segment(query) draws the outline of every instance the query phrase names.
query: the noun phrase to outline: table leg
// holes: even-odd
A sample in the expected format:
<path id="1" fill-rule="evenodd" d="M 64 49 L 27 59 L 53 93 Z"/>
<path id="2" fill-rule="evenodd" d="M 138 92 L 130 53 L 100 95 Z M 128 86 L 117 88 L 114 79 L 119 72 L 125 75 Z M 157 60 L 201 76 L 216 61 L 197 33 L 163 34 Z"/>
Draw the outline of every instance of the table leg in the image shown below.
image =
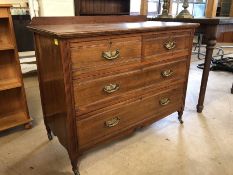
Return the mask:
<path id="1" fill-rule="evenodd" d="M 231 93 L 233 94 L 233 85 L 232 83 Z"/>
<path id="2" fill-rule="evenodd" d="M 197 107 L 197 112 L 200 113 L 201 113 L 204 107 L 203 105 L 205 96 L 206 90 L 209 74 L 211 61 L 213 53 L 213 49 L 214 49 L 216 44 L 216 40 L 212 39 L 210 39 L 207 41 L 206 52 L 204 67 L 203 71 L 201 84 L 200 89 L 199 97 Z"/>

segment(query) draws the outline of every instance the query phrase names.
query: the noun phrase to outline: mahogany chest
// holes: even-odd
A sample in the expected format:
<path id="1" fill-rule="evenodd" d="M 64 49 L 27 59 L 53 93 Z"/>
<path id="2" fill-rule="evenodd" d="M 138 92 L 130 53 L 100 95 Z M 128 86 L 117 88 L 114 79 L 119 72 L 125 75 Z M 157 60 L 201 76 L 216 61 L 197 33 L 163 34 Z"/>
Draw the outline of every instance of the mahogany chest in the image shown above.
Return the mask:
<path id="1" fill-rule="evenodd" d="M 119 17 L 111 17 L 68 17 L 52 18 L 48 17 L 34 18 L 29 28 L 34 32 L 42 105 L 45 123 L 49 138 L 52 139 L 52 133 L 57 136 L 61 144 L 67 149 L 72 165 L 75 174 L 79 174 L 77 164 L 81 154 L 91 148 L 99 144 L 111 141 L 131 133 L 136 129 L 152 123 L 177 111 L 181 123 L 184 108 L 192 44 L 194 31 L 198 24 L 169 23 L 163 22 L 146 21 L 144 16 L 134 17 L 123 16 Z"/>

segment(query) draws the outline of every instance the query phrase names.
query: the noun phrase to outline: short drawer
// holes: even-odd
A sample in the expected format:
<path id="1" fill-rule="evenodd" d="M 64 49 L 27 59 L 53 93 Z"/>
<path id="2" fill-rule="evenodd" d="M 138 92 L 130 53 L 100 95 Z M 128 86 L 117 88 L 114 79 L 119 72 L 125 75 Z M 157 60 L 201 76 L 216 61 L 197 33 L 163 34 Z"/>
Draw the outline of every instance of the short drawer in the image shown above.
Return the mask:
<path id="1" fill-rule="evenodd" d="M 180 80 L 181 80 L 185 81 L 187 77 L 186 77 L 188 68 L 187 70 L 188 63 L 186 58 L 182 58 L 182 59 L 176 61 L 160 64 L 156 64 L 152 66 L 149 66 L 143 69 L 143 72 L 144 86 L 148 86 L 153 84 L 157 86 L 160 84 L 164 86 L 165 86 L 170 82 L 174 82 Z"/>
<path id="2" fill-rule="evenodd" d="M 138 124 L 143 123 L 144 120 L 148 120 L 152 118 L 157 119 L 163 114 L 167 115 L 172 113 L 178 110 L 183 104 L 183 100 L 182 95 L 183 91 L 182 87 L 177 89 L 172 89 L 168 91 L 164 91 L 154 95 L 142 98 L 142 99 L 129 104 L 123 105 L 117 108 L 97 114 L 88 118 L 77 121 L 77 131 L 80 149 L 85 149 L 85 147 L 89 147 L 91 144 L 95 144 L 111 137 L 115 135 L 120 132 L 133 127 Z"/>
<path id="3" fill-rule="evenodd" d="M 143 86 L 143 81 L 142 77 L 141 70 L 135 70 L 137 71 L 133 71 L 116 75 L 109 76 L 102 78 L 95 79 L 90 81 L 79 82 L 79 80 L 74 81 L 74 87 L 75 105 L 79 107 L 92 104 L 92 103 L 101 102 L 104 107 L 106 104 L 102 102 L 108 100 L 106 99 L 111 99 L 122 94 L 138 88 Z"/>
<path id="4" fill-rule="evenodd" d="M 189 31 L 185 31 L 179 32 L 175 31 L 177 32 L 158 33 L 146 35 L 143 38 L 143 48 L 142 50 L 143 60 L 151 60 L 153 59 L 157 61 L 161 61 L 170 58 L 168 57 L 173 57 L 175 58 L 189 55 L 190 41 L 191 34 Z"/>
<path id="5" fill-rule="evenodd" d="M 109 38 L 100 40 L 81 42 L 70 42 L 71 53 L 71 57 L 73 65 L 73 68 L 81 73 L 83 72 L 90 71 L 105 69 L 114 66 L 119 66 L 123 64 L 125 65 L 127 64 L 141 62 L 141 36 L 134 36 L 132 37 L 127 37 Z"/>

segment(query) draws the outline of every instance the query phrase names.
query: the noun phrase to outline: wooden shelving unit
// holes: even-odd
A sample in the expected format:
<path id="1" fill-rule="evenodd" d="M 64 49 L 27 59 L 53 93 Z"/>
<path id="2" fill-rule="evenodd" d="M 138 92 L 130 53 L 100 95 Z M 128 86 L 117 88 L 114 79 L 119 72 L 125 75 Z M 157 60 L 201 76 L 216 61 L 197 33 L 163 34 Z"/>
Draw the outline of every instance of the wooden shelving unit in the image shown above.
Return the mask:
<path id="1" fill-rule="evenodd" d="M 84 16 L 109 15 L 129 15 L 130 13 L 130 0 L 94 0 L 96 1 L 90 0 L 75 0 L 75 12 L 76 16 Z"/>
<path id="2" fill-rule="evenodd" d="M 22 76 L 18 55 L 18 53 L 15 40 L 15 36 L 13 28 L 12 18 L 10 13 L 10 9 L 11 5 L 0 5 L 0 131 L 1 131 L 20 125 L 24 125 L 27 129 L 32 127 L 31 121 L 32 121 L 29 115 L 28 110 Z"/>

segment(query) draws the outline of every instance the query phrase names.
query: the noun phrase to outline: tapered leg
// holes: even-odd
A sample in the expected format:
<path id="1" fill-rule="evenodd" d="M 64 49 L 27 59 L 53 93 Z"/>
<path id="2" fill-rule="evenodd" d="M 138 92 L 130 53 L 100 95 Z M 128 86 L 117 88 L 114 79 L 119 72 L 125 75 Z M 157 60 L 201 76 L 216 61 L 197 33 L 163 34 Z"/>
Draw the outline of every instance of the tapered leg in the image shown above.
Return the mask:
<path id="1" fill-rule="evenodd" d="M 46 131 L 47 129 L 47 134 L 48 138 L 50 141 L 54 139 L 53 138 L 52 132 L 48 125 L 45 123 Z"/>
<path id="2" fill-rule="evenodd" d="M 183 114 L 183 110 L 179 111 L 178 112 L 178 119 L 181 125 L 182 124 L 184 123 L 182 119 Z"/>
<path id="3" fill-rule="evenodd" d="M 211 61 L 212 59 L 213 50 L 216 44 L 216 40 L 210 39 L 207 41 L 206 52 L 204 67 L 203 71 L 201 84 L 199 96 L 197 107 L 197 112 L 200 113 L 201 113 L 204 107 L 203 105 L 205 96 L 206 90 L 209 74 Z"/>

